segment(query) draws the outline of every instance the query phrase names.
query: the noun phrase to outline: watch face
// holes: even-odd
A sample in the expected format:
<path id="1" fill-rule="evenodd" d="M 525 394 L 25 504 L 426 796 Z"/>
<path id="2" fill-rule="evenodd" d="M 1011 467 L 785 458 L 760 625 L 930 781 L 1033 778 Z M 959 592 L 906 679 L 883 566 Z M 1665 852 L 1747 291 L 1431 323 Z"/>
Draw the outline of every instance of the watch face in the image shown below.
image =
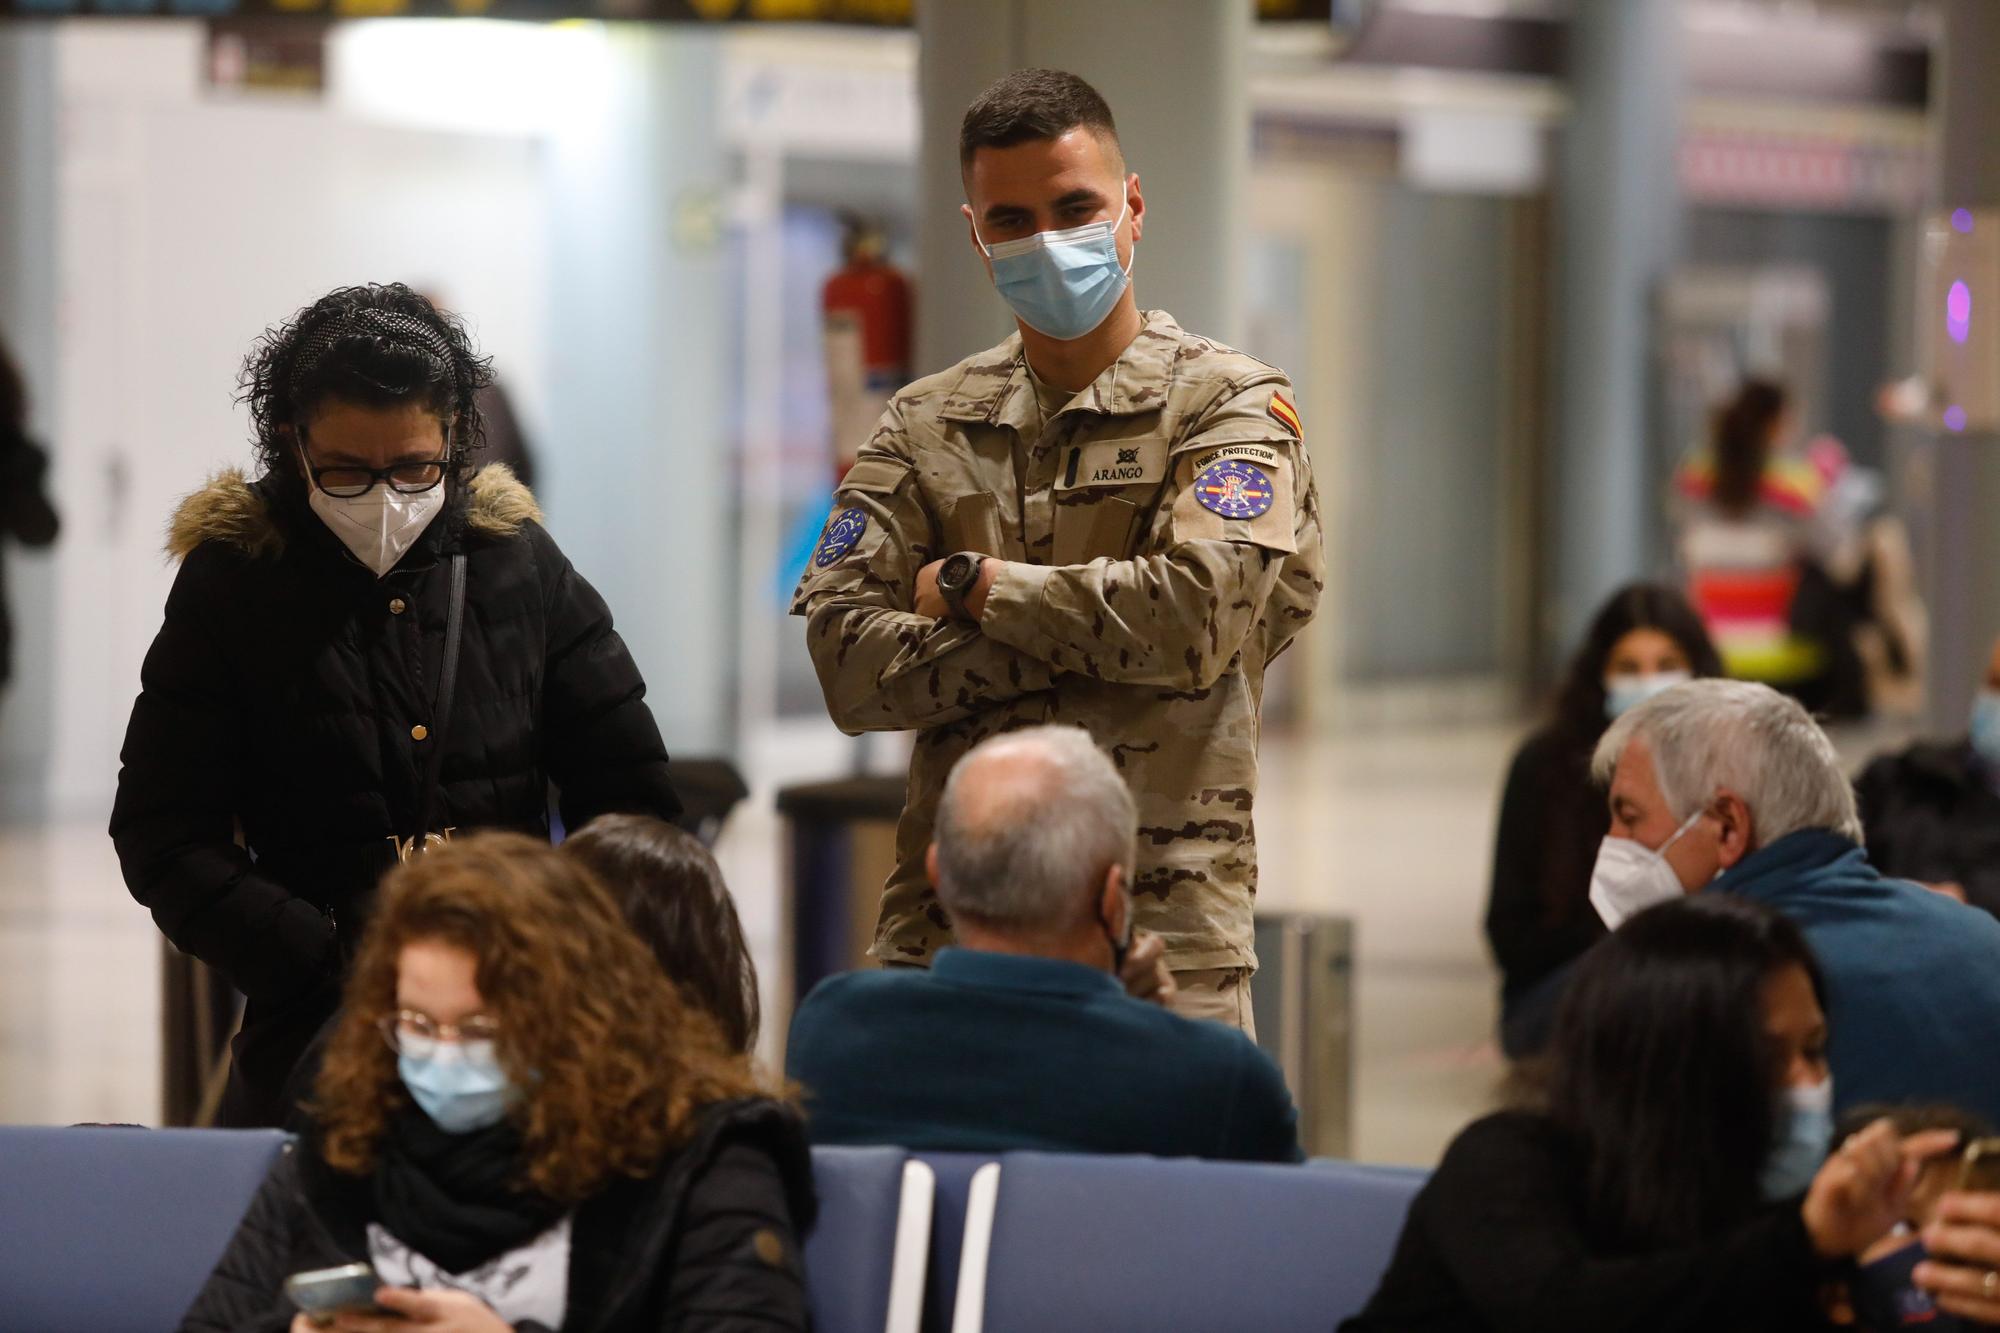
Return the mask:
<path id="1" fill-rule="evenodd" d="M 967 581 L 973 562 L 963 553 L 950 557 L 939 571 L 939 581 L 942 586 L 955 589 Z"/>

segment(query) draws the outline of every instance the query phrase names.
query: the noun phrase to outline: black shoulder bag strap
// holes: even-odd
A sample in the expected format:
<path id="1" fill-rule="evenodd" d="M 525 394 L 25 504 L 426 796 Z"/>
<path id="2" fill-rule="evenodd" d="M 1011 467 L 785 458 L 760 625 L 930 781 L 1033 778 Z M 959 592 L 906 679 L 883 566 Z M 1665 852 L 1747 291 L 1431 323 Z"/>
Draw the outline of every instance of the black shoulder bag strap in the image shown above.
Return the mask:
<path id="1" fill-rule="evenodd" d="M 466 578 L 466 556 L 461 552 L 451 556 L 450 588 L 442 663 L 436 705 L 428 739 L 432 747 L 427 755 L 417 821 L 412 839 L 407 845 L 414 855 L 427 849 L 451 717 L 462 633 Z"/>

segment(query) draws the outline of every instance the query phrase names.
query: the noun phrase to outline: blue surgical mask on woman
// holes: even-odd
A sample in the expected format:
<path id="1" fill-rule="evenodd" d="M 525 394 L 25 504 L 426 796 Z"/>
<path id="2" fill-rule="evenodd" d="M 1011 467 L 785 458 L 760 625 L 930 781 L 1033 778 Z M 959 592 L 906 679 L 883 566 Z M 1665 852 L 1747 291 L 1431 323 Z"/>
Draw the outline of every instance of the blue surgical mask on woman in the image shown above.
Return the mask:
<path id="1" fill-rule="evenodd" d="M 1833 1131 L 1833 1083 L 1831 1075 L 1815 1085 L 1787 1087 L 1779 1102 L 1779 1136 L 1760 1178 L 1761 1195 L 1767 1202 L 1788 1199 L 1805 1193 L 1828 1155 Z"/>
<path id="2" fill-rule="evenodd" d="M 514 1099 L 514 1087 L 499 1060 L 491 1039 L 456 1042 L 437 1042 L 426 1055 L 399 1054 L 397 1072 L 417 1103 L 440 1128 L 451 1134 L 470 1133 L 500 1123 Z"/>
<path id="3" fill-rule="evenodd" d="M 1083 337 L 1103 323 L 1129 286 L 1131 267 L 1119 264 L 1115 234 L 1129 212 L 1128 202 L 1116 222 L 1097 222 L 1059 231 L 1046 231 L 989 246 L 979 242 L 991 263 L 994 286 L 1023 324 L 1049 337 L 1066 341 Z"/>
<path id="4" fill-rule="evenodd" d="M 1693 679 L 1686 670 L 1668 670 L 1651 673 L 1632 673 L 1609 676 L 1605 681 L 1606 704 L 1605 708 L 1607 720 L 1614 720 L 1637 705 L 1668 689 Z"/>
<path id="5" fill-rule="evenodd" d="M 1970 738 L 1974 750 L 1994 772 L 2000 773 L 2000 689 L 1986 688 L 1976 696 L 1971 717 Z"/>

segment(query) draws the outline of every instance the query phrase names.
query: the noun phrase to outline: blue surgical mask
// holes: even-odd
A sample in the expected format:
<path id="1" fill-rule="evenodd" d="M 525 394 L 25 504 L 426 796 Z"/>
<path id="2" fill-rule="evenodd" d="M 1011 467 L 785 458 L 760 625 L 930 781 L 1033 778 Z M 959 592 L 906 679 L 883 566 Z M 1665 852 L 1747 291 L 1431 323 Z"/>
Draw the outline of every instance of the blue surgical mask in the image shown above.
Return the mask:
<path id="1" fill-rule="evenodd" d="M 515 1099 L 514 1089 L 489 1039 L 461 1042 L 438 1042 L 429 1053 L 421 1055 L 399 1054 L 397 1071 L 416 1102 L 439 1127 L 449 1133 L 463 1134 L 498 1125 Z"/>
<path id="2" fill-rule="evenodd" d="M 1971 718 L 1970 739 L 1974 750 L 1986 763 L 1990 770 L 2000 774 L 2000 689 L 1983 689 L 1976 697 Z"/>
<path id="3" fill-rule="evenodd" d="M 1023 324 L 1049 337 L 1064 341 L 1084 337 L 1104 322 L 1130 284 L 1130 269 L 1119 262 L 1115 235 L 1130 209 L 1127 204 L 1117 222 L 1097 222 L 1059 231 L 1047 231 L 989 246 L 981 244 L 992 265 L 994 286 Z"/>
<path id="4" fill-rule="evenodd" d="M 1693 679 L 1685 670 L 1671 670 L 1645 674 L 1626 674 L 1607 677 L 1605 681 L 1606 702 L 1605 709 L 1608 720 L 1614 720 L 1637 705 L 1668 689 Z"/>
<path id="5" fill-rule="evenodd" d="M 1830 1076 L 1815 1085 L 1786 1088 L 1779 1104 L 1779 1137 L 1765 1165 L 1759 1182 L 1763 1199 L 1775 1202 L 1804 1194 L 1828 1156 L 1833 1130 L 1833 1082 Z"/>

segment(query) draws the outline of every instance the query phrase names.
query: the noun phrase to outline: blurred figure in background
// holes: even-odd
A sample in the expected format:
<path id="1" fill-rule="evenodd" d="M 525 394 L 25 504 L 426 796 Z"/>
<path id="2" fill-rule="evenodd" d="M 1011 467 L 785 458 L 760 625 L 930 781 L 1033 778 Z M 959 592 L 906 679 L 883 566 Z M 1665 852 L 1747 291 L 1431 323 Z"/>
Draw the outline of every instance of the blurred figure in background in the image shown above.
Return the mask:
<path id="1" fill-rule="evenodd" d="M 1886 878 L 1866 858 L 1853 790 L 1829 739 L 1798 702 L 1756 683 L 1706 679 L 1675 687 L 1632 709 L 1607 731 L 1593 760 L 1593 775 L 1608 783 L 1611 825 L 1593 875 L 1591 900 L 1612 927 L 1653 903 L 1693 893 L 1732 894 L 1755 899 L 1786 914 L 1806 935 L 1825 975 L 1837 1103 L 1925 1101 L 1954 1105 L 1994 1121 L 2000 1114 L 2000 920 L 1905 881 Z"/>
<path id="2" fill-rule="evenodd" d="M 1901 1136 L 1888 1120 L 1872 1124 L 1828 1158 L 1832 1126 L 1825 989 L 1810 949 L 1795 926 L 1767 906 L 1707 894 L 1657 905 L 1633 918 L 1584 957 L 1562 1004 L 1538 1106 L 1490 1115 L 1463 1130 L 1413 1204 L 1389 1272 L 1366 1310 L 1342 1327 L 1352 1333 L 1495 1330 L 1594 1333 L 1607 1329 L 1764 1333 L 1822 1328 L 1821 1289 L 1838 1262 L 1863 1252 L 1903 1221 L 1923 1162 L 1957 1145 L 1955 1129 Z"/>
<path id="3" fill-rule="evenodd" d="M 46 547 L 55 541 L 60 521 L 44 489 L 48 461 L 46 453 L 27 436 L 29 406 L 24 379 L 5 346 L 0 340 L 0 538 L 10 538 L 30 547 Z M 5 596 L 4 561 L 0 561 L 0 693 L 11 679 L 13 630 Z"/>
<path id="4" fill-rule="evenodd" d="M 485 441 L 482 463 L 506 465 L 523 485 L 532 489 L 536 482 L 535 452 L 513 408 L 511 399 L 498 374 L 494 373 L 475 393 L 475 405 L 483 421 Z M 454 308 L 437 289 L 428 289 L 422 293 L 441 313 L 451 314 Z"/>
<path id="5" fill-rule="evenodd" d="M 171 552 L 182 561 L 129 723 L 111 829 L 128 887 L 177 947 L 216 968 L 249 997 L 220 1114 L 225 1125 L 283 1124 L 285 1079 L 335 1007 L 339 986 L 384 871 L 456 831 L 499 826 L 547 838 L 552 781 L 569 828 L 609 811 L 678 814 L 664 747 L 644 697 L 645 685 L 602 600 L 543 529 L 533 496 L 503 468 L 474 469 L 482 428 L 475 395 L 488 374 L 461 325 L 405 285 L 338 288 L 265 335 L 250 353 L 242 377 L 262 473 L 254 481 L 228 470 L 183 503 L 170 532 Z"/>
<path id="6" fill-rule="evenodd" d="M 182 1326 L 190 1330 L 313 1330 L 282 1293 L 289 1274 L 367 1261 L 384 1284 L 376 1299 L 399 1318 L 336 1317 L 333 1329 L 568 1330 L 593 1333 L 729 1327 L 803 1331 L 808 1325 L 799 1240 L 815 1211 L 807 1144 L 795 1110 L 767 1096 L 749 1063 L 664 977 L 604 889 L 578 860 L 516 833 L 472 834 L 399 868 L 383 885 L 381 906 L 362 943 L 298 1149 L 280 1155 Z"/>
<path id="7" fill-rule="evenodd" d="M 733 1050 L 749 1053 L 756 1044 L 761 1018 L 758 978 L 737 910 L 715 859 L 696 837 L 671 824 L 648 816 L 615 814 L 599 816 L 564 842 L 560 850 L 582 862 L 618 900 L 625 916 L 687 999 L 714 1016 Z"/>
<path id="8" fill-rule="evenodd" d="M 1519 1059 L 1537 1052 L 1547 1040 L 1569 964 L 1605 933 L 1588 899 L 1592 867 L 1610 821 L 1601 789 L 1590 779 L 1590 760 L 1598 740 L 1613 719 L 1654 693 L 1692 678 L 1720 675 L 1721 663 L 1696 613 L 1678 593 L 1661 586 L 1635 583 L 1619 591 L 1600 609 L 1556 696 L 1551 718 L 1522 744 L 1510 767 L 1502 799 L 1485 928 L 1503 975 L 1501 1043 L 1509 1058 Z"/>
<path id="9" fill-rule="evenodd" d="M 1784 387 L 1753 378 L 1716 414 L 1711 446 L 1685 463 L 1674 481 L 1678 557 L 1688 579 L 1691 598 L 1707 625 L 1729 676 L 1770 684 L 1798 697 L 1815 713 L 1854 717 L 1867 712 L 1866 675 L 1852 636 L 1864 613 L 1852 605 L 1862 560 L 1856 483 L 1842 448 L 1828 437 L 1815 442 L 1804 457 L 1784 451 L 1783 445 L 1796 431 L 1796 418 Z"/>
<path id="10" fill-rule="evenodd" d="M 2000 915 L 2000 640 L 1995 641 L 1988 661 L 1983 687 L 1976 696 L 1968 733 L 1960 738 L 1916 743 L 1900 753 L 1881 756 L 1869 764 L 1855 784 L 1870 858 L 1885 874 L 1915 880 Z"/>

